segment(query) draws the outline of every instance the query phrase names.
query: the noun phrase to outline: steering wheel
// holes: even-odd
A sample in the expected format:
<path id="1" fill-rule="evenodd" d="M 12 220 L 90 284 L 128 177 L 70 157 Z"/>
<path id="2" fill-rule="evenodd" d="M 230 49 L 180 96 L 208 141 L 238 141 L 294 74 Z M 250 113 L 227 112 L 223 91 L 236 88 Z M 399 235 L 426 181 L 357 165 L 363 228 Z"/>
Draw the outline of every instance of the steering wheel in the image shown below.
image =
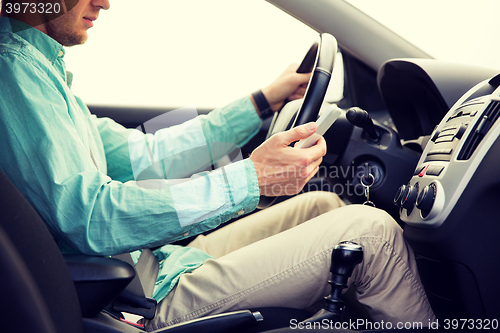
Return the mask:
<path id="1" fill-rule="evenodd" d="M 307 73 L 312 72 L 312 74 L 303 99 L 289 102 L 283 107 L 281 111 L 276 112 L 270 126 L 266 139 L 275 134 L 306 123 L 317 120 L 333 71 L 334 62 L 338 47 L 336 39 L 331 35 L 327 33 L 322 33 L 312 45 L 305 56 L 296 72 L 299 73 Z M 277 197 L 269 197 L 261 195 L 258 208 L 266 208 L 271 205 L 275 201 Z"/>

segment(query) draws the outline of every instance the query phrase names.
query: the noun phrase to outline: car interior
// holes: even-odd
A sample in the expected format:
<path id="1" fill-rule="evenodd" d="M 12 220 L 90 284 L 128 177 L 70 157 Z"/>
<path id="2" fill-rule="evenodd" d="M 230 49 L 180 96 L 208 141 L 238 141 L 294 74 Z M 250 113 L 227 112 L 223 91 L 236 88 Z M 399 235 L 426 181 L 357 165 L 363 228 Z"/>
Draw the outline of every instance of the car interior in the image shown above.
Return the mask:
<path id="1" fill-rule="evenodd" d="M 298 71 L 314 72 L 304 99 L 290 102 L 271 119 L 265 120 L 258 134 L 240 150 L 246 157 L 268 137 L 278 132 L 315 120 L 333 104 L 343 111 L 324 135 L 328 148 L 320 171 L 304 190 L 323 190 L 337 192 L 348 204 L 363 204 L 368 202 L 388 212 L 404 229 L 404 237 L 415 253 L 420 276 L 428 298 L 442 328 L 478 328 L 478 324 L 493 329 L 498 327 L 500 290 L 495 286 L 500 267 L 496 254 L 500 249 L 500 225 L 496 207 L 500 195 L 496 169 L 500 162 L 500 122 L 500 71 L 490 68 L 437 60 L 344 0 L 266 0 L 271 4 L 316 30 L 318 34 Z M 105 258 L 80 255 L 62 255 L 40 216 L 4 174 L 0 172 L 0 287 L 0 315 L 4 322 L 1 331 L 16 332 L 144 332 L 143 325 L 125 320 L 120 312 L 131 312 L 146 317 L 154 315 L 154 301 L 149 298 L 154 272 L 133 265 L 128 258 Z M 165 328 L 161 332 L 239 332 L 290 331 L 290 318 L 302 321 L 314 315 L 302 310 L 287 308 L 249 309 L 203 318 Z M 102 105 L 89 105 L 90 111 L 100 117 L 109 117 L 129 128 L 134 128 L 171 110 L 167 108 L 145 108 Z M 342 99 L 333 103 L 325 99 L 335 62 L 341 58 L 343 65 L 344 90 Z M 367 317 L 362 305 L 355 301 L 350 288 L 344 296 L 347 307 L 344 320 Z M 272 205 L 275 200 L 261 196 L 260 210 Z M 329 331 L 351 331 L 340 326 Z M 145 252 L 143 262 L 153 258 Z M 202 114 L 211 111 L 198 109 Z"/>

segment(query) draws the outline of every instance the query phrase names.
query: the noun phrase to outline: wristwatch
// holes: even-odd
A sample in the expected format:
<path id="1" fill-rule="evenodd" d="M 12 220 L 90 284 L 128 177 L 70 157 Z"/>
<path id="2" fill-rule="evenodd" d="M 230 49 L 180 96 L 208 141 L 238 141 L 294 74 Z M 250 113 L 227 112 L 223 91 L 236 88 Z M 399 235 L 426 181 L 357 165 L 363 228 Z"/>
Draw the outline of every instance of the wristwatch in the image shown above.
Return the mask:
<path id="1" fill-rule="evenodd" d="M 255 91 L 257 92 L 252 93 L 252 96 L 258 109 L 259 109 L 261 119 L 266 119 L 274 114 L 274 112 L 271 108 L 270 105 L 261 90 Z"/>

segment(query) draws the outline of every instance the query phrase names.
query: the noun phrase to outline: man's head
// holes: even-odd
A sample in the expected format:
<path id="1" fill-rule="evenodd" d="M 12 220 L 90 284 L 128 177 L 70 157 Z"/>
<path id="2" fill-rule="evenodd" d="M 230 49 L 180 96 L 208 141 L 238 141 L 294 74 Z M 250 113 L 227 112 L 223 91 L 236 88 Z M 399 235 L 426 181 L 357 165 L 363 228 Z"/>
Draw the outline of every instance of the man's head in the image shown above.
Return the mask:
<path id="1" fill-rule="evenodd" d="M 31 0 L 29 3 L 24 0 L 4 0 L 2 8 L 2 16 L 8 16 L 22 21 L 43 32 L 65 46 L 71 46 L 85 43 L 88 38 L 87 30 L 93 26 L 93 22 L 98 18 L 99 12 L 102 9 L 106 10 L 110 8 L 109 0 L 36 0 Z"/>
<path id="2" fill-rule="evenodd" d="M 89 28 L 93 27 L 93 23 L 98 17 L 100 9 L 109 9 L 110 5 L 108 0 L 79 0 L 75 6 L 65 14 L 55 19 L 48 21 L 45 25 L 46 31 L 42 31 L 60 43 L 65 46 L 71 46 L 85 43 L 88 38 L 87 31 Z"/>

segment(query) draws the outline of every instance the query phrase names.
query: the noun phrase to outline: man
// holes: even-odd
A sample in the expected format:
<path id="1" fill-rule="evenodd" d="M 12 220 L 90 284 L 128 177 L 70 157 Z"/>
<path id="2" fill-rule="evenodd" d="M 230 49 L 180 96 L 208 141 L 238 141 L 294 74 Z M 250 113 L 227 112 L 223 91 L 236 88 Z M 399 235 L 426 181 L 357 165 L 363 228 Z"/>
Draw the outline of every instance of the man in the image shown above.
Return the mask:
<path id="1" fill-rule="evenodd" d="M 84 103 L 71 93 L 71 75 L 65 71 L 63 46 L 83 44 L 101 9 L 107 10 L 110 6 L 108 0 L 82 0 L 62 3 L 63 14 L 56 18 L 43 13 L 17 13 L 10 0 L 3 3 L 0 21 L 0 147 L 1 153 L 0 168 L 16 185 L 43 217 L 62 251 L 99 255 L 110 255 L 161 246 L 154 252 L 161 265 L 153 297 L 160 302 L 154 319 L 146 322 L 146 329 L 153 330 L 201 316 L 237 309 L 271 306 L 285 306 L 316 310 L 329 290 L 328 281 L 331 249 L 342 240 L 356 242 L 364 247 L 364 260 L 354 271 L 349 283 L 355 285 L 360 301 L 366 305 L 375 320 L 422 322 L 425 326 L 434 316 L 419 280 L 412 251 L 405 245 L 400 228 L 385 212 L 362 206 L 347 206 L 333 193 L 319 193 L 302 195 L 228 225 L 206 236 L 199 236 L 185 248 L 168 244 L 177 240 L 199 234 L 233 218 L 254 210 L 261 194 L 296 194 L 316 172 L 327 149 L 323 137 L 312 147 L 300 150 L 289 147 L 292 142 L 309 137 L 315 130 L 315 124 L 308 124 L 274 136 L 255 150 L 250 157 L 209 173 L 200 174 L 187 181 L 171 181 L 191 175 L 194 163 L 199 170 L 226 152 L 217 143 L 245 144 L 256 132 L 261 124 L 259 105 L 263 98 L 275 112 L 286 100 L 301 97 L 310 75 L 295 73 L 293 66 L 263 91 L 180 125 L 145 135 L 122 127 L 111 120 L 92 117 Z M 188 152 L 199 147 L 209 151 L 206 160 Z"/>

